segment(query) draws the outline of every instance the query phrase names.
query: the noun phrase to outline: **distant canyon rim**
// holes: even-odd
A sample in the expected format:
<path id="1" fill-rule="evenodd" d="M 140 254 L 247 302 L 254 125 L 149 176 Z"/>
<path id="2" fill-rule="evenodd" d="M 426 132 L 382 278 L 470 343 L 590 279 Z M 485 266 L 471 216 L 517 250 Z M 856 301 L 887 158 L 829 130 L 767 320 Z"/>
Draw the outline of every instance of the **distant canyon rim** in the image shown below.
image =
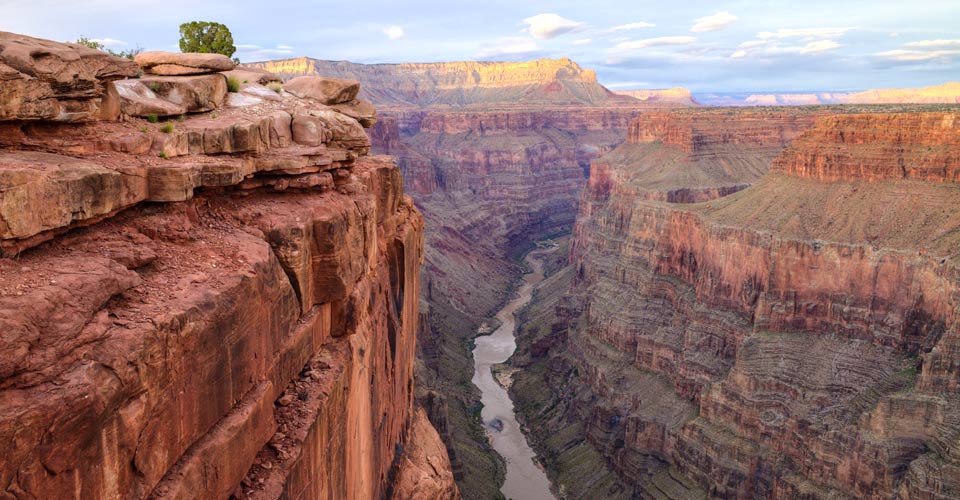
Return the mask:
<path id="1" fill-rule="evenodd" d="M 495 499 L 499 498 L 710 499 L 957 499 L 960 490 L 960 84 L 850 92 L 692 94 L 684 88 L 610 91 L 569 58 L 511 62 L 360 64 L 303 57 L 238 65 L 223 55 L 146 52 L 129 61 L 82 46 L 0 32 L 0 451 L 0 496 L 7 498 Z M 493 385 L 474 386 L 474 348 L 513 348 L 489 367 Z M 501 387 L 509 396 L 507 431 L 481 402 Z M 520 456 L 533 461 L 535 484 L 503 486 Z M 511 439 L 521 454 L 500 456 L 490 437 Z"/>

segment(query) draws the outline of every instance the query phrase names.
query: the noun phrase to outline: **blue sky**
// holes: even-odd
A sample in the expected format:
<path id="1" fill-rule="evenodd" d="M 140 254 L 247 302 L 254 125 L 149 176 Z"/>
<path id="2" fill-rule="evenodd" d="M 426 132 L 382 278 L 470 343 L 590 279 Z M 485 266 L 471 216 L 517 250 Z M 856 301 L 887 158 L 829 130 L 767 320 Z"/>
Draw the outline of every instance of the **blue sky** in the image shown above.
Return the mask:
<path id="1" fill-rule="evenodd" d="M 81 35 L 103 40 L 114 49 L 124 49 L 139 45 L 147 49 L 176 50 L 179 23 L 196 19 L 222 22 L 231 27 L 241 60 L 248 61 L 303 56 L 359 62 L 419 62 L 465 60 L 514 60 L 567 56 L 598 73 L 601 82 L 613 88 L 656 88 L 684 86 L 697 92 L 744 91 L 854 90 L 884 87 L 922 86 L 960 80 L 960 0 L 886 1 L 761 1 L 708 2 L 583 0 L 551 2 L 448 0 L 444 1 L 238 0 L 0 0 L 0 30 L 59 40 L 72 40 Z"/>

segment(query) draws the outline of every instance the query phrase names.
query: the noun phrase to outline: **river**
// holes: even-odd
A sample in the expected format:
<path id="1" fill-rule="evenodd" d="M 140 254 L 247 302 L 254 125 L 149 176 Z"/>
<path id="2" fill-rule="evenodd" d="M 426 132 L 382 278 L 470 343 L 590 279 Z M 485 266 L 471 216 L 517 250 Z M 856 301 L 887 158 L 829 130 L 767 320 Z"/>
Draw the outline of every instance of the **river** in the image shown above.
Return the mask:
<path id="1" fill-rule="evenodd" d="M 501 491 L 509 500 L 557 500 L 549 489 L 550 483 L 544 471 L 534 460 L 535 454 L 529 445 L 515 416 L 513 403 L 507 392 L 494 378 L 491 367 L 507 360 L 516 349 L 515 333 L 516 323 L 514 314 L 530 301 L 534 289 L 543 279 L 543 264 L 538 257 L 555 249 L 538 249 L 527 254 L 525 261 L 534 271 L 526 276 L 516 298 L 504 306 L 496 315 L 501 324 L 492 334 L 476 338 L 474 351 L 475 371 L 472 382 L 481 390 L 483 407 L 481 415 L 492 446 L 506 460 L 506 479 Z"/>

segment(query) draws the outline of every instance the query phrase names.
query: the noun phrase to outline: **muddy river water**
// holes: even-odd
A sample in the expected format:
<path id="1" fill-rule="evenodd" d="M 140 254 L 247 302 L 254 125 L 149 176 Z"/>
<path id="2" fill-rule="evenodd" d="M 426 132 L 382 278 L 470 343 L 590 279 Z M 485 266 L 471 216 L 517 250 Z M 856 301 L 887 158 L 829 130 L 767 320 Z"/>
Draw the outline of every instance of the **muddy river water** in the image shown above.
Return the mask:
<path id="1" fill-rule="evenodd" d="M 477 337 L 474 350 L 475 370 L 473 382 L 481 391 L 483 407 L 481 416 L 493 447 L 506 460 L 506 479 L 501 491 L 509 500 L 556 500 L 549 488 L 550 484 L 546 474 L 534 460 L 535 454 L 529 445 L 515 417 L 514 406 L 507 392 L 495 379 L 491 370 L 492 366 L 506 361 L 516 348 L 515 335 L 516 324 L 514 313 L 529 303 L 534 289 L 543 279 L 542 262 L 537 258 L 553 249 L 539 249 L 529 253 L 525 260 L 534 272 L 524 276 L 524 281 L 518 292 L 517 297 L 504 306 L 496 315 L 501 325 L 490 335 Z"/>

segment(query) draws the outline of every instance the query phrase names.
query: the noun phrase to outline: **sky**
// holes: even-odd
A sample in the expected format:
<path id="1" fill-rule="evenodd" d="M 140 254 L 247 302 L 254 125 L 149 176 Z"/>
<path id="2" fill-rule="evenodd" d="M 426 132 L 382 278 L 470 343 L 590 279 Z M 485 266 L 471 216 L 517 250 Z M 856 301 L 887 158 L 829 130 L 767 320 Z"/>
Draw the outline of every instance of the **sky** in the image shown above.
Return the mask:
<path id="1" fill-rule="evenodd" d="M 521 60 L 568 57 L 585 67 L 596 70 L 600 81 L 612 89 L 686 87 L 696 92 L 847 90 L 925 86 L 960 80 L 960 0 L 768 1 L 587 0 L 544 2 L 513 0 L 350 0 L 134 0 L 0 0 L 0 30 L 67 42 L 82 36 L 100 40 L 114 51 L 133 48 L 177 51 L 179 23 L 196 20 L 224 22 L 232 31 L 239 59 L 246 62 L 304 56 L 364 63 L 481 60 Z"/>

